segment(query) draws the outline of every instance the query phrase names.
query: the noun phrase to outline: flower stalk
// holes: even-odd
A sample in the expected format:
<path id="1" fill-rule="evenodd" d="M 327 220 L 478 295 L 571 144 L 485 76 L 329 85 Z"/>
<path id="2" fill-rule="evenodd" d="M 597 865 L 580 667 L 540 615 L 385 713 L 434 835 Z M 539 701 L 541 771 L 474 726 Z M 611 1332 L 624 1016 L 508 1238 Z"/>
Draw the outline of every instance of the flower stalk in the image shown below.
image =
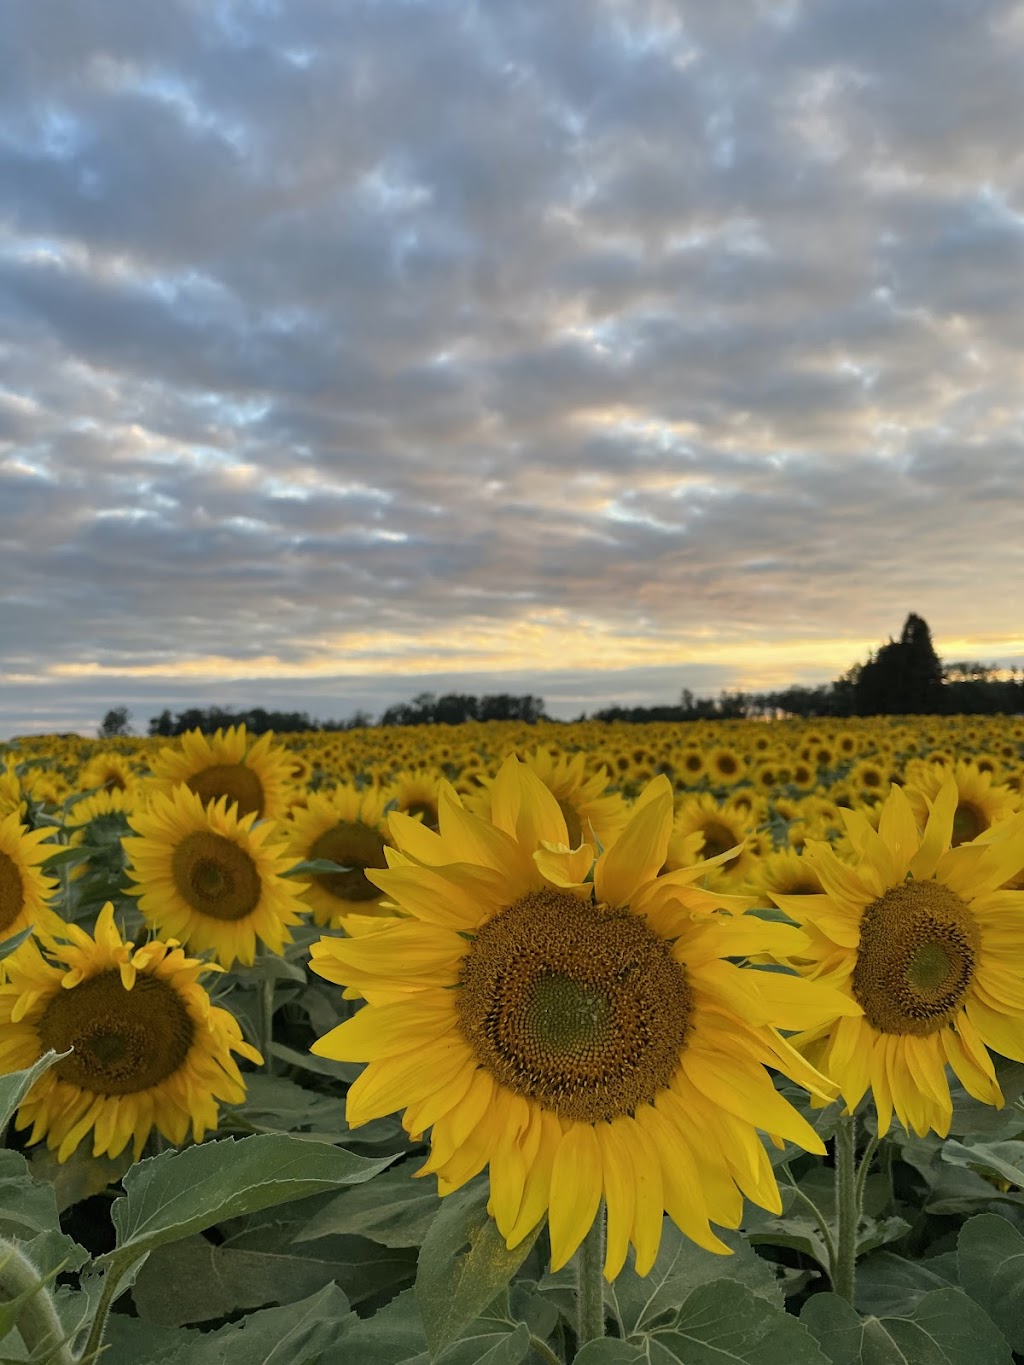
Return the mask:
<path id="1" fill-rule="evenodd" d="M 55 1365 L 74 1365 L 74 1357 L 67 1343 L 48 1288 L 36 1268 L 13 1242 L 0 1238 L 0 1306 L 14 1306 L 16 1324 L 25 1345 L 34 1357 L 37 1352 Z"/>
<path id="2" fill-rule="evenodd" d="M 852 1305 L 854 1300 L 857 1235 L 860 1221 L 863 1190 L 858 1179 L 856 1160 L 856 1116 L 851 1114 L 841 1116 L 836 1127 L 834 1146 L 836 1225 L 834 1241 L 834 1257 L 829 1268 L 833 1291 Z"/>
<path id="3" fill-rule="evenodd" d="M 577 1341 L 579 1350 L 590 1340 L 602 1338 L 605 1334 L 603 1290 L 603 1268 L 606 1248 L 605 1209 L 602 1201 L 591 1227 L 574 1256 L 577 1279 Z"/>

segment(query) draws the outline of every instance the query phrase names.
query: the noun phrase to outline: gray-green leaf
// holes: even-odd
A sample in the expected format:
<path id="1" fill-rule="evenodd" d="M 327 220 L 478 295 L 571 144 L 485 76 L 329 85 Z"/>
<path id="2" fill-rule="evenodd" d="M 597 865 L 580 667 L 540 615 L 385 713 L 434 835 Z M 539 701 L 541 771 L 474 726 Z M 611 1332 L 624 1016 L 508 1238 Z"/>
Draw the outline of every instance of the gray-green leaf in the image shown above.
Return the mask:
<path id="1" fill-rule="evenodd" d="M 807 1302 L 799 1319 L 819 1342 L 832 1365 L 953 1365 L 1013 1365 L 1006 1339 L 991 1320 L 963 1291 L 948 1287 L 926 1294 L 908 1316 L 860 1317 L 850 1305 L 834 1294 L 818 1294 Z"/>
<path id="2" fill-rule="evenodd" d="M 117 1235 L 117 1248 L 100 1259 L 98 1264 L 137 1258 L 158 1246 L 199 1232 L 222 1220 L 334 1188 L 364 1182 L 391 1163 L 393 1156 L 367 1160 L 343 1149 L 282 1134 L 269 1134 L 200 1144 L 180 1152 L 170 1152 L 133 1166 L 124 1178 L 125 1197 L 113 1203 L 112 1216 Z"/>
<path id="3" fill-rule="evenodd" d="M 432 1358 L 453 1342 L 494 1300 L 526 1258 L 538 1234 L 539 1227 L 511 1252 L 486 1211 L 488 1188 L 485 1180 L 456 1192 L 444 1199 L 421 1247 L 416 1285 L 416 1294 Z"/>
<path id="4" fill-rule="evenodd" d="M 970 1218 L 961 1228 L 958 1241 L 958 1261 L 961 1284 L 971 1298 L 983 1308 L 1001 1329 L 1014 1351 L 1024 1353 L 1024 1239 L 1008 1221 L 991 1212 Z"/>

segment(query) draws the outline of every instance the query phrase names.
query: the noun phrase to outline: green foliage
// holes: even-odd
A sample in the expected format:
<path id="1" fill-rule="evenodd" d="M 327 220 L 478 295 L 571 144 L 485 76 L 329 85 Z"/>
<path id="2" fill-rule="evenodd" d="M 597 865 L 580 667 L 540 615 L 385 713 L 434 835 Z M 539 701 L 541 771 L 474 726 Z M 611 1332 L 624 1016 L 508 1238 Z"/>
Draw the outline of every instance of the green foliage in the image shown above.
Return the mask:
<path id="1" fill-rule="evenodd" d="M 820 1345 L 831 1365 L 966 1365 L 1012 1365 L 1010 1352 L 1004 1337 L 988 1315 L 959 1289 L 942 1288 L 923 1295 L 912 1311 L 900 1316 L 861 1317 L 851 1306 L 834 1294 L 820 1294 L 811 1299 L 801 1314 L 801 1322 Z"/>
<path id="2" fill-rule="evenodd" d="M 31 1087 L 39 1077 L 66 1054 L 58 1054 L 51 1049 L 30 1068 L 0 1075 L 0 1136 Z"/>
<path id="3" fill-rule="evenodd" d="M 416 1286 L 417 1298 L 433 1360 L 445 1346 L 457 1339 L 505 1287 L 529 1254 L 539 1229 L 510 1252 L 486 1210 L 488 1192 L 485 1182 L 476 1182 L 449 1196 L 442 1204 L 426 1236 L 420 1252 Z"/>
<path id="4" fill-rule="evenodd" d="M 225 1219 L 263 1209 L 321 1191 L 367 1180 L 391 1163 L 392 1157 L 371 1160 L 323 1143 L 307 1143 L 288 1135 L 269 1134 L 199 1145 L 180 1152 L 168 1152 L 132 1167 L 124 1179 L 125 1197 L 114 1204 L 112 1215 L 118 1247 L 99 1262 L 134 1260 L 164 1244 L 200 1232 Z"/>

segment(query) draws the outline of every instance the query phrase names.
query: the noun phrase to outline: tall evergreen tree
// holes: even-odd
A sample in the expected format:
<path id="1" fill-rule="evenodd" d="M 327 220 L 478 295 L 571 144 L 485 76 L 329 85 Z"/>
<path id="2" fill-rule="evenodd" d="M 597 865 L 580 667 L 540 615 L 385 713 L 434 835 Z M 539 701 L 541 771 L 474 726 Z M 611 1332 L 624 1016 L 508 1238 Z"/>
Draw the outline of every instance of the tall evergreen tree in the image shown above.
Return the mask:
<path id="1" fill-rule="evenodd" d="M 929 628 L 922 617 L 912 612 L 907 618 L 899 639 L 883 645 L 860 669 L 854 687 L 854 710 L 861 715 L 890 714 L 932 714 L 943 710 L 943 679 L 941 663 L 933 647 Z"/>

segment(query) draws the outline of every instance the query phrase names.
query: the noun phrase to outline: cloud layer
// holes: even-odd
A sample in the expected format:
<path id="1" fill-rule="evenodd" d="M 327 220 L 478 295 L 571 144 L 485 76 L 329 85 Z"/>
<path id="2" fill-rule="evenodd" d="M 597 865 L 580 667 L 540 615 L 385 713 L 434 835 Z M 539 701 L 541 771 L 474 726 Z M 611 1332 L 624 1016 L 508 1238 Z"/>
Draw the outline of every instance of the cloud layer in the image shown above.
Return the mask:
<path id="1" fill-rule="evenodd" d="M 928 619 L 942 656 L 1024 661 L 1021 382 L 1024 353 L 1024 150 L 1020 143 L 1024 10 L 999 2 L 647 0 L 269 2 L 10 0 L 0 15 L 0 381 L 0 731 L 92 727 L 109 704 L 285 704 L 336 717 L 432 686 L 540 692 L 565 716 L 608 700 L 671 700 L 679 691 L 834 677 L 918 611 Z"/>

